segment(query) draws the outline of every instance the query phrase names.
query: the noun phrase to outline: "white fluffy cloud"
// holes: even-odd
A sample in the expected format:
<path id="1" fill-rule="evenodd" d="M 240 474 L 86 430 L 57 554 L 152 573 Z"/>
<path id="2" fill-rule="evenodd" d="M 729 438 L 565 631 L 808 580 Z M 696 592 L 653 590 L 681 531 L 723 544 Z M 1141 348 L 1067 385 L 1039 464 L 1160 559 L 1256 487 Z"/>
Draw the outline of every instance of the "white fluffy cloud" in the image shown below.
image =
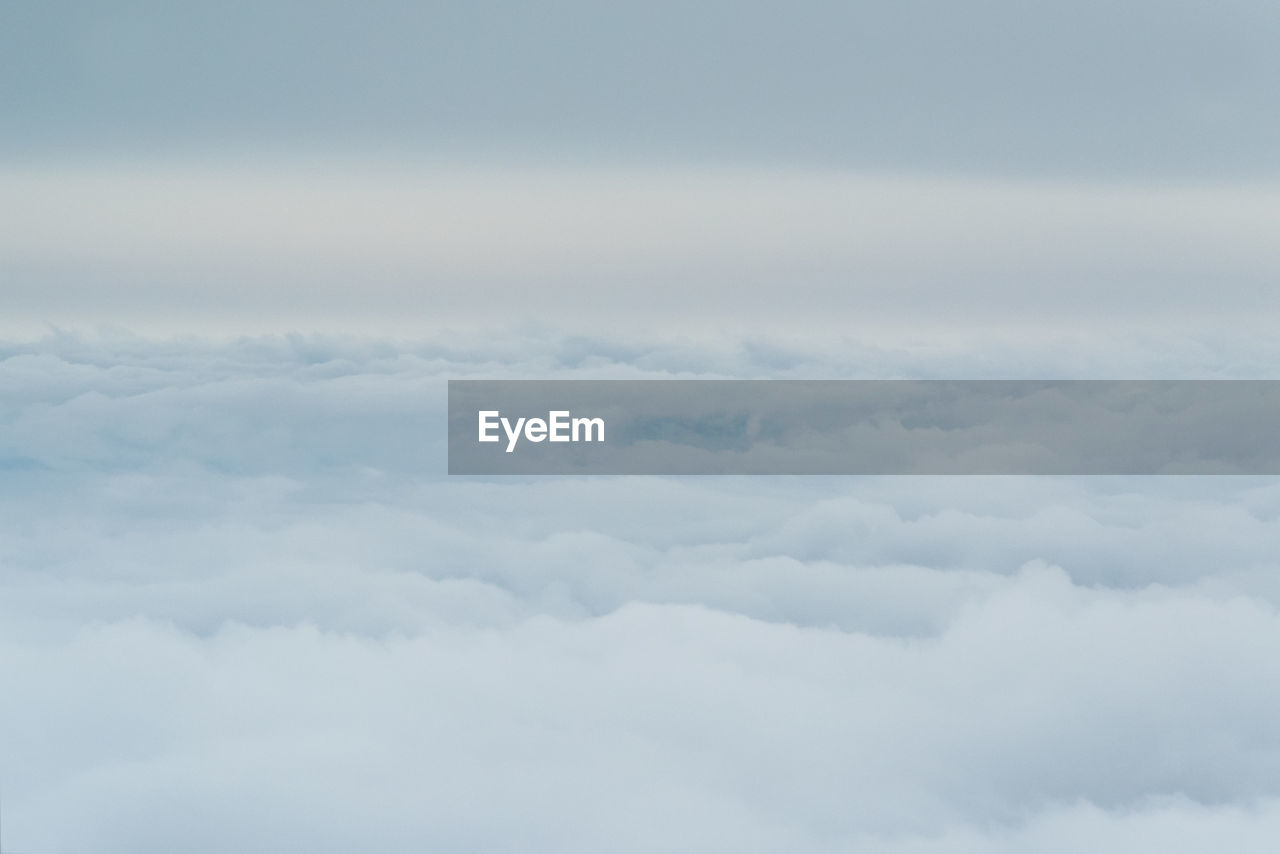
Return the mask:
<path id="1" fill-rule="evenodd" d="M 718 376 L 991 374 L 972 352 L 849 350 L 856 358 L 762 343 L 652 348 L 579 339 L 426 346 L 303 338 L 218 343 L 57 337 L 0 348 L 0 760 L 5 788 L 6 847 L 26 852 L 121 851 L 883 851 L 887 852 L 1270 851 L 1280 830 L 1280 595 L 1274 546 L 1280 539 L 1280 485 L 1244 478 L 445 479 L 442 379 L 452 376 Z M 1151 376 L 1197 364 L 1209 375 L 1266 375 L 1267 345 L 1184 343 L 1119 355 Z M 1040 347 L 1018 363 L 1059 375 L 1088 373 L 1091 359 Z"/>

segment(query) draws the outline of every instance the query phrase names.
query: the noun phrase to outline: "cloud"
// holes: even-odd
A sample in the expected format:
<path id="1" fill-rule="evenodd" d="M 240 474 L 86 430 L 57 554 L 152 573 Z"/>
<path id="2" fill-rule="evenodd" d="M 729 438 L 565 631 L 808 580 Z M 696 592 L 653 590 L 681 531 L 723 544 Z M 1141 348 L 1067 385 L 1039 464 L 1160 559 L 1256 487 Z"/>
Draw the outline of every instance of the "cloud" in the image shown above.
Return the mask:
<path id="1" fill-rule="evenodd" d="M 9 729 L 30 734 L 8 751 L 25 784 L 15 829 L 45 850 L 214 850 L 314 846 L 335 851 L 358 845 L 380 849 L 675 850 L 695 839 L 708 848 L 741 845 L 750 850 L 838 850 L 873 838 L 953 852 L 986 836 L 1044 839 L 1044 824 L 1078 823 L 1074 833 L 1097 850 L 1118 850 L 1156 803 L 1185 823 L 1212 820 L 1234 832 L 1255 832 L 1254 804 L 1274 823 L 1276 654 L 1280 638 L 1275 610 L 1247 600 L 1207 601 L 1195 595 L 1123 594 L 1076 587 L 1061 570 L 1034 565 L 956 613 L 943 633 L 919 640 L 767 622 L 696 606 L 632 604 L 586 621 L 537 616 L 502 630 L 435 624 L 413 635 L 370 637 L 313 628 L 226 626 L 204 639 L 140 618 L 87 627 L 56 641 L 6 640 L 6 680 L 25 701 L 9 713 Z"/>
<path id="2" fill-rule="evenodd" d="M 415 344 L 302 336 L 220 341 L 60 336 L 0 347 L 0 457 L 19 461 L 0 475 L 0 676 L 10 701 L 0 705 L 7 844 L 24 851 L 424 850 L 647 851 L 702 849 L 913 852 L 1131 850 L 1158 839 L 1171 851 L 1206 850 L 1226 838 L 1237 851 L 1265 850 L 1278 822 L 1280 595 L 1275 563 L 1280 487 L 1268 478 L 669 478 L 445 479 L 443 472 L 444 376 L 754 376 L 820 370 L 904 376 L 985 364 L 973 351 L 856 348 L 838 356 L 770 341 L 685 345 L 524 337 L 495 348 L 476 338 Z M 1234 350 L 1195 340 L 1127 353 L 1154 374 L 1219 363 L 1247 376 L 1271 365 L 1266 348 L 1241 339 Z M 1054 348 L 1024 349 L 1024 364 L 1084 372 L 1097 352 Z"/>

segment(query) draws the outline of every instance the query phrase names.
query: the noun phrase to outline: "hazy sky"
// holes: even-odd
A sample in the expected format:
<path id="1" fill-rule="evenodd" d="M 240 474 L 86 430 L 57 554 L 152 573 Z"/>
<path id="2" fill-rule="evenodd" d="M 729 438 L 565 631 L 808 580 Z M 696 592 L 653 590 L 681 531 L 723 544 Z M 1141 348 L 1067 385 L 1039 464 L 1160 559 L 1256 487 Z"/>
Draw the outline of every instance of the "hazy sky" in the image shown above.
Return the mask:
<path id="1" fill-rule="evenodd" d="M 287 151 L 385 147 L 412 154 L 641 161 L 745 162 L 883 170 L 941 170 L 967 173 L 1179 178 L 1274 176 L 1280 164 L 1280 6 L 1263 0 L 1030 3 L 1002 0 L 982 2 L 666 2 L 624 3 L 231 2 L 7 3 L 0 13 L 0 148 L 10 156 L 276 147 Z"/>
<path id="2" fill-rule="evenodd" d="M 4 4 L 0 25 L 0 332 L 23 335 L 107 323 L 148 333 L 328 330 L 415 335 L 457 324 L 500 329 L 533 323 L 569 328 L 818 330 L 880 335 L 886 328 L 1147 326 L 1161 329 L 1248 324 L 1279 308 L 1280 242 L 1280 7 L 1272 3 L 636 3 L 229 3 Z"/>

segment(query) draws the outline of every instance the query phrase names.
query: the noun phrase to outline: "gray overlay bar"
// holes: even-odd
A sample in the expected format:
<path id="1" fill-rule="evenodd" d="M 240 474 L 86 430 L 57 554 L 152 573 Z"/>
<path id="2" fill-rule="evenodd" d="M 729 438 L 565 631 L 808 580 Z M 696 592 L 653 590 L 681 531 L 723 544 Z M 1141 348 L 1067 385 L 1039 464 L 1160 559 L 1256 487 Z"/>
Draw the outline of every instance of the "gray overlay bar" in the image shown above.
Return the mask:
<path id="1" fill-rule="evenodd" d="M 1280 474 L 1280 380 L 1085 381 L 922 380 L 752 381 L 455 381 L 449 381 L 449 474 L 868 474 Z M 487 418 L 494 441 L 480 442 L 481 411 L 501 413 Z M 526 419 L 548 421 L 544 432 Z M 526 418 L 513 444 L 510 431 Z"/>

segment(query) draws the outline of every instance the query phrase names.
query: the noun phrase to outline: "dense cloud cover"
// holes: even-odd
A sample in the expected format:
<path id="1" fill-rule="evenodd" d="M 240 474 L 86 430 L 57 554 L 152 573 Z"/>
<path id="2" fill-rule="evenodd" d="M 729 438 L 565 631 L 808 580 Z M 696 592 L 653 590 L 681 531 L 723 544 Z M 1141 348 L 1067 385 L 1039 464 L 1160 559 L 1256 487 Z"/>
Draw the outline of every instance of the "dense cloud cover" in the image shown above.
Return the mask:
<path id="1" fill-rule="evenodd" d="M 5 793 L 5 847 L 31 854 L 79 852 L 373 851 L 760 851 L 764 852 L 1271 851 L 1280 832 L 1280 484 L 1265 478 L 647 478 L 445 479 L 444 380 L 451 377 L 1268 376 L 1274 344 L 1199 340 L 1097 349 L 988 343 L 979 351 L 787 346 L 767 341 L 652 345 L 556 336 L 409 344 L 377 340 L 282 337 L 220 342 L 56 335 L 0 346 L 0 763 Z"/>

